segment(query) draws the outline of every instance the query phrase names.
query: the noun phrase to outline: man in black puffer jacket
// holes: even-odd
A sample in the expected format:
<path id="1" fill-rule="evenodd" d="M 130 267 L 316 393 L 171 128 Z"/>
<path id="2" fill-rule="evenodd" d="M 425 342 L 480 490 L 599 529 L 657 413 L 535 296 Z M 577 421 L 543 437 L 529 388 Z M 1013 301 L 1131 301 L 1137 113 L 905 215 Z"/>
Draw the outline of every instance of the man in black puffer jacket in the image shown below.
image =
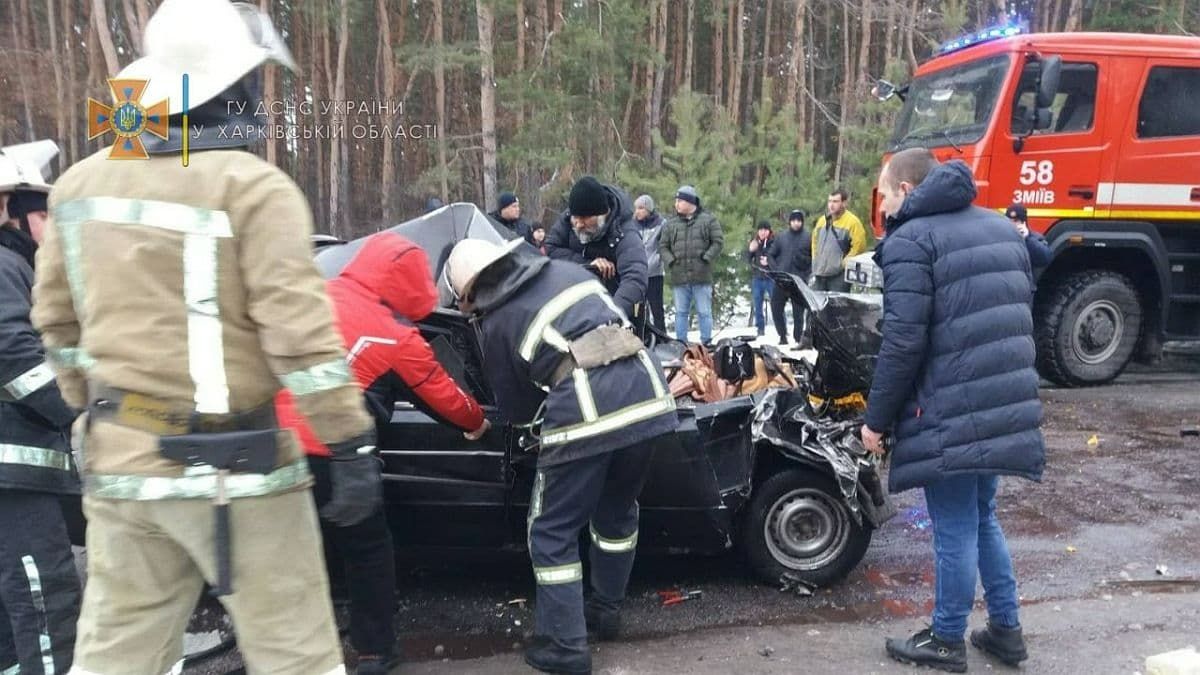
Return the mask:
<path id="1" fill-rule="evenodd" d="M 988 628 L 972 633 L 972 643 L 1013 666 L 1027 657 L 1019 622 L 1016 582 L 1005 539 L 995 514 L 995 498 L 1000 474 L 1040 480 L 1045 463 L 1030 298 L 1033 280 L 1025 243 L 1002 215 L 971 205 L 977 190 L 969 168 L 958 160 L 941 166 L 927 149 L 915 148 L 895 154 L 878 179 L 882 210 L 887 214 L 887 235 L 875 254 L 884 276 L 884 313 L 883 336 L 862 434 L 867 449 L 882 454 L 882 434 L 890 431 L 896 439 L 888 485 L 892 493 L 922 486 L 933 525 L 937 578 L 932 626 L 905 640 L 887 640 L 887 652 L 898 660 L 963 673 L 967 666 L 963 637 L 974 602 L 977 573 L 982 579 L 988 611 Z"/>

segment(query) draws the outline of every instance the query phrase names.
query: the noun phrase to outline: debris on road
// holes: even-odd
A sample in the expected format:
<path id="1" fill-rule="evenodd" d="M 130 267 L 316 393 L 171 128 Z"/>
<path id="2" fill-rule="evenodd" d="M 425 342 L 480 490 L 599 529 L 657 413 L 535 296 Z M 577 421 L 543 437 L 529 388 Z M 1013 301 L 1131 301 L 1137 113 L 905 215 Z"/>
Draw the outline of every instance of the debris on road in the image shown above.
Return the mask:
<path id="1" fill-rule="evenodd" d="M 1166 565 L 1158 565 L 1155 569 L 1156 574 L 1162 576 L 1166 576 L 1168 572 L 1168 569 Z"/>
<path id="2" fill-rule="evenodd" d="M 1181 437 L 1200 437 L 1200 427 L 1192 427 L 1188 428 L 1181 428 L 1180 433 Z"/>
<path id="3" fill-rule="evenodd" d="M 1069 553 L 1076 553 L 1078 549 L 1074 546 L 1068 545 L 1066 548 L 1066 552 Z"/>
<path id="4" fill-rule="evenodd" d="M 759 654 L 765 658 L 770 658 L 773 654 L 775 650 L 771 646 L 766 646 L 759 650 Z"/>
<path id="5" fill-rule="evenodd" d="M 666 607 L 701 598 L 704 592 L 700 590 L 669 590 L 667 591 L 658 591 L 658 595 L 661 601 L 661 606 Z"/>
<path id="6" fill-rule="evenodd" d="M 511 606 L 516 605 L 523 609 L 524 609 L 527 602 L 527 598 L 515 598 L 517 599 L 510 600 L 507 604 Z"/>
<path id="7" fill-rule="evenodd" d="M 1093 434 L 1087 441 L 1087 445 L 1091 448 L 1097 448 L 1100 444 L 1100 439 L 1097 434 Z"/>
<path id="8" fill-rule="evenodd" d="M 792 592 L 800 597 L 808 597 L 813 595 L 813 586 L 791 574 L 783 574 L 780 579 L 781 586 L 779 592 Z"/>

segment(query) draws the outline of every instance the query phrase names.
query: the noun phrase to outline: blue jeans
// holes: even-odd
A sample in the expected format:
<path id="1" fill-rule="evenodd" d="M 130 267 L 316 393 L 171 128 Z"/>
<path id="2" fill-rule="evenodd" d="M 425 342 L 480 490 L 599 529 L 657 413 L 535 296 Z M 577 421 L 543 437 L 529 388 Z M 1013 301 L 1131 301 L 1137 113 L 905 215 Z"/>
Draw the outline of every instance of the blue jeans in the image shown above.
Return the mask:
<path id="1" fill-rule="evenodd" d="M 766 323 L 765 319 L 764 306 L 766 297 L 772 293 L 775 285 L 773 279 L 759 275 L 754 275 L 752 279 L 752 304 L 755 323 L 759 335 L 764 334 Z"/>
<path id="2" fill-rule="evenodd" d="M 676 339 L 686 342 L 690 316 L 691 307 L 694 303 L 699 319 L 699 325 L 702 343 L 707 343 L 711 341 L 713 324 L 712 315 L 712 284 L 695 284 L 677 286 L 673 287 L 675 314 Z"/>
<path id="3" fill-rule="evenodd" d="M 925 487 L 926 500 L 933 527 L 935 558 L 935 603 L 932 622 L 933 632 L 941 638 L 953 641 L 962 640 L 966 631 L 968 617 L 974 605 L 977 578 L 981 578 L 989 619 L 995 625 L 1009 628 L 1019 626 L 1016 581 L 1006 540 L 995 514 L 995 498 L 999 480 L 997 476 L 967 475 L 946 479 Z"/>

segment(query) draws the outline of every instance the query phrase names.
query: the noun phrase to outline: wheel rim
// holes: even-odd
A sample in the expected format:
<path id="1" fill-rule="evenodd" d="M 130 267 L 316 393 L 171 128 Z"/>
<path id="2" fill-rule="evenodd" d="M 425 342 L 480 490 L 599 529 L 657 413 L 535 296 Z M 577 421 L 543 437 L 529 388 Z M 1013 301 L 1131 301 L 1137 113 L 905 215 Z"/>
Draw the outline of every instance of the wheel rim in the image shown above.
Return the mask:
<path id="1" fill-rule="evenodd" d="M 768 549 L 774 559 L 787 568 L 800 571 L 813 571 L 827 566 L 841 554 L 848 542 L 850 525 L 844 507 L 824 492 L 814 489 L 803 488 L 786 493 L 772 505 L 764 522 L 764 538 Z"/>
<path id="2" fill-rule="evenodd" d="M 1086 306 L 1078 315 L 1072 333 L 1072 348 L 1075 355 L 1081 362 L 1090 365 L 1098 365 L 1110 359 L 1119 348 L 1124 331 L 1124 314 L 1116 304 L 1108 300 L 1097 300 Z"/>

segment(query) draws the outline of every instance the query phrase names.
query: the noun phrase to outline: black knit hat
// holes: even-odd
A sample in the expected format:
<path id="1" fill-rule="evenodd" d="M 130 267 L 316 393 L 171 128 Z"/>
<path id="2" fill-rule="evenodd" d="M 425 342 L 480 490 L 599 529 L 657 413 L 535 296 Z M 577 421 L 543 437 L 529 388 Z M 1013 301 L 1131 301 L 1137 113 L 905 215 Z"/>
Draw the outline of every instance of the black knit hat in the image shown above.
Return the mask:
<path id="1" fill-rule="evenodd" d="M 806 216 L 805 211 L 798 209 L 792 211 L 789 215 L 789 222 L 798 220 L 802 222 L 806 221 Z"/>
<path id="2" fill-rule="evenodd" d="M 569 215 L 582 217 L 595 216 L 608 213 L 609 209 L 607 194 L 602 184 L 592 176 L 583 176 L 572 188 L 569 198 Z"/>
<path id="3" fill-rule="evenodd" d="M 501 192 L 498 198 L 497 210 L 502 210 L 519 201 L 515 194 L 511 192 Z"/>
<path id="4" fill-rule="evenodd" d="M 23 190 L 17 190 L 10 194 L 7 207 L 9 218 L 18 219 L 31 213 L 41 211 L 47 211 L 47 194 L 39 191 Z"/>
<path id="5" fill-rule="evenodd" d="M 772 230 L 772 226 L 769 220 L 763 219 L 758 221 L 757 226 L 757 230 L 767 230 L 768 232 Z"/>

